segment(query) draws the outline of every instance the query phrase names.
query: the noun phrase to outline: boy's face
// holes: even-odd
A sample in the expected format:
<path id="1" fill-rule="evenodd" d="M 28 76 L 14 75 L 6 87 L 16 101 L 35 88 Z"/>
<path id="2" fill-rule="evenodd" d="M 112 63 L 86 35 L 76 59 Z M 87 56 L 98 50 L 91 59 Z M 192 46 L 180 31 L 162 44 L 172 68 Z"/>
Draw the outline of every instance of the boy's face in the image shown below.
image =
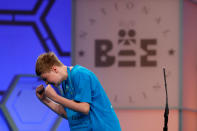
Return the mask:
<path id="1" fill-rule="evenodd" d="M 47 83 L 45 84 L 51 84 L 55 86 L 56 87 L 57 87 L 61 84 L 62 80 L 61 73 L 58 73 L 60 72 L 56 69 L 54 69 L 56 70 L 52 69 L 48 72 L 44 73 L 41 74 L 41 78 Z"/>

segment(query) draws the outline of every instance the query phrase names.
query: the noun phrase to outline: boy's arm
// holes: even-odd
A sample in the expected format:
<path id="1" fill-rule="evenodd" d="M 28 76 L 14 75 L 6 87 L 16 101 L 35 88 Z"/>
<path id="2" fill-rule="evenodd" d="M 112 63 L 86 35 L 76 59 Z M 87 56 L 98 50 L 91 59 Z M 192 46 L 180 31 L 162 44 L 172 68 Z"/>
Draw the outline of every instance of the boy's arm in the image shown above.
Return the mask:
<path id="1" fill-rule="evenodd" d="M 65 118 L 67 119 L 67 116 L 66 111 L 65 111 L 63 106 L 57 103 L 56 103 L 48 98 L 47 96 L 46 98 L 46 90 L 45 92 L 44 87 L 45 86 L 41 85 L 37 87 L 36 90 L 36 95 L 41 102 L 43 103 L 52 110 L 59 115 L 60 115 Z M 41 94 L 41 90 L 43 90 L 42 92 Z"/>
<path id="2" fill-rule="evenodd" d="M 89 103 L 83 102 L 75 102 L 77 101 L 67 99 L 61 96 L 57 95 L 57 97 L 53 100 L 60 104 L 64 106 L 65 107 L 69 108 L 78 112 L 80 112 L 84 114 L 88 115 L 90 108 L 90 107 Z"/>
<path id="3" fill-rule="evenodd" d="M 41 100 L 42 102 L 43 103 L 52 110 L 59 115 L 66 119 L 67 119 L 67 116 L 66 111 L 65 111 L 63 106 L 57 103 L 56 103 L 48 98 L 46 97 L 45 99 Z"/>
<path id="4" fill-rule="evenodd" d="M 70 100 L 58 95 L 50 85 L 48 85 L 45 92 L 46 92 L 46 96 L 48 97 L 55 102 L 58 103 L 64 107 L 66 107 L 78 112 L 80 112 L 87 115 L 89 113 L 90 107 L 89 103 L 83 102 L 77 102 L 73 100 Z"/>

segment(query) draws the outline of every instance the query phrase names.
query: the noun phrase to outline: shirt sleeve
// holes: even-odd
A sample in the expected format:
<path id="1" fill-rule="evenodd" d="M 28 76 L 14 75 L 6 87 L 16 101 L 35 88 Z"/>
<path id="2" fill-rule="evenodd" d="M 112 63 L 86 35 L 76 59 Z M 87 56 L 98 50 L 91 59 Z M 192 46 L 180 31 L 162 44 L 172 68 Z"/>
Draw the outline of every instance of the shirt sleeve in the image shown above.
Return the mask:
<path id="1" fill-rule="evenodd" d="M 83 75 L 77 74 L 77 76 L 74 80 L 74 82 L 75 94 L 74 100 L 80 102 L 86 102 L 91 104 L 92 103 L 91 92 L 91 82 L 89 77 L 87 76 L 84 77 L 84 73 Z"/>

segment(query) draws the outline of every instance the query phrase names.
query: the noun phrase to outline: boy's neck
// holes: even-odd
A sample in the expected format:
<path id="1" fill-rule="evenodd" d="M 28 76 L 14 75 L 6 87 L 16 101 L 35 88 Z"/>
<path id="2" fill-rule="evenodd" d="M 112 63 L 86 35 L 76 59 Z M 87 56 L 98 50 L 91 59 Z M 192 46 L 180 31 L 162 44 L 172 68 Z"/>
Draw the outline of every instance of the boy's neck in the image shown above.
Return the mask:
<path id="1" fill-rule="evenodd" d="M 67 65 L 66 67 L 65 65 L 62 67 L 63 73 L 64 71 L 63 76 L 63 80 L 66 80 L 68 77 Z M 73 66 L 71 66 L 69 67 L 70 71 L 72 70 Z"/>

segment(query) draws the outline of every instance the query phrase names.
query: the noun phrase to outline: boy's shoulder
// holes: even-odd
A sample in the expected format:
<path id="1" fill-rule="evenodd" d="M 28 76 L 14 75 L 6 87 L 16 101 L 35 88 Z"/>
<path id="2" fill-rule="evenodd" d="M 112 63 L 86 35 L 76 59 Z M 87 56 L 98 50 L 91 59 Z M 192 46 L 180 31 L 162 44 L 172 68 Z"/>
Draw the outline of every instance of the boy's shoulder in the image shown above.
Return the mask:
<path id="1" fill-rule="evenodd" d="M 84 67 L 79 65 L 75 65 L 72 69 L 71 72 L 71 77 L 83 77 L 84 78 L 88 76 L 89 74 L 90 76 L 91 71 Z"/>
<path id="2" fill-rule="evenodd" d="M 71 72 L 76 73 L 90 73 L 91 71 L 85 67 L 84 67 L 80 65 L 75 65 L 75 67 L 74 65 L 71 71 Z"/>

